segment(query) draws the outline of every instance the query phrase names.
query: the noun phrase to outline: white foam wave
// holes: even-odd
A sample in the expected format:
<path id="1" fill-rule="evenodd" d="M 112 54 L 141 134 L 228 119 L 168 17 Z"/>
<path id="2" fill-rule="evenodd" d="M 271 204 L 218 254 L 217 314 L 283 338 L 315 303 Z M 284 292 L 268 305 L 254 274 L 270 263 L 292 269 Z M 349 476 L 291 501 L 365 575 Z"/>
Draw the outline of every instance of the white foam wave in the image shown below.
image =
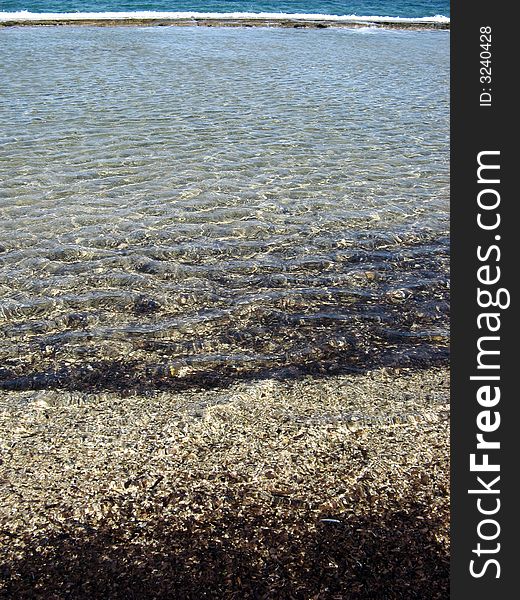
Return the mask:
<path id="1" fill-rule="evenodd" d="M 276 21 L 281 20 L 289 20 L 328 21 L 352 23 L 362 22 L 367 23 L 450 23 L 450 19 L 444 15 L 427 16 L 416 18 L 380 16 L 338 15 L 305 13 L 276 13 L 262 12 L 258 13 L 242 12 L 219 13 L 215 12 L 176 12 L 142 11 L 120 12 L 86 12 L 64 13 L 34 13 L 27 11 L 19 11 L 17 12 L 0 12 L 0 22 L 12 21 L 21 22 L 41 21 L 108 20 L 152 20 L 156 19 L 175 20 L 192 20 L 196 19 L 215 20 L 231 19 L 236 20 L 250 20 L 255 19 Z"/>

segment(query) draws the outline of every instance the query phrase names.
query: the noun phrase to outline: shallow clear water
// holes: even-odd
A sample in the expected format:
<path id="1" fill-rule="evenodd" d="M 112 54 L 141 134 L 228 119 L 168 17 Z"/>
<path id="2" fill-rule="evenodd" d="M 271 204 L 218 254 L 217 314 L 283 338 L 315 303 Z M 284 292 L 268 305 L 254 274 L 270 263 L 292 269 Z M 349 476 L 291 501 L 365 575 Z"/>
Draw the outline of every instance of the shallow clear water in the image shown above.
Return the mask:
<path id="1" fill-rule="evenodd" d="M 50 387 L 154 388 L 212 384 L 230 377 L 363 369 L 383 363 L 414 365 L 445 359 L 448 331 L 449 33 L 431 31 L 232 29 L 204 28 L 80 28 L 16 28 L 2 32 L 0 177 L 4 182 L 0 197 L 0 386 L 11 389 Z"/>

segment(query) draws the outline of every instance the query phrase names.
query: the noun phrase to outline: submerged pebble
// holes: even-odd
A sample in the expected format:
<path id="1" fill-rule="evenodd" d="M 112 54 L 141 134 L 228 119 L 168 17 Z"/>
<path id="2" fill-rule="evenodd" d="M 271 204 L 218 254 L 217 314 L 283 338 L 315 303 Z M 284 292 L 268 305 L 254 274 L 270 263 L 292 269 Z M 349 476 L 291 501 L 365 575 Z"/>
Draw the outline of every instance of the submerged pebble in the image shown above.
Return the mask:
<path id="1" fill-rule="evenodd" d="M 161 310 L 161 304 L 157 301 L 151 298 L 143 296 L 137 299 L 134 303 L 134 313 L 137 315 L 145 315 L 155 313 Z"/>

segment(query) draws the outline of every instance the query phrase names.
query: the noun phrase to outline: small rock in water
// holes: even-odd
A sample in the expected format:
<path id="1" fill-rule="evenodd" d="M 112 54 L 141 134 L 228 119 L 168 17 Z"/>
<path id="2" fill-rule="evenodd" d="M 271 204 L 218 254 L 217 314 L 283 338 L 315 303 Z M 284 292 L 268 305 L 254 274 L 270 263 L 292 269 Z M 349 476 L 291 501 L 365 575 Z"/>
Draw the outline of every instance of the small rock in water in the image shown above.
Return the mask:
<path id="1" fill-rule="evenodd" d="M 72 328 L 78 328 L 86 326 L 88 322 L 88 316 L 84 313 L 72 313 L 67 315 L 65 319 L 65 323 L 67 327 Z"/>
<path id="2" fill-rule="evenodd" d="M 159 269 L 154 263 L 150 261 L 151 262 L 138 263 L 140 264 L 136 265 L 136 270 L 141 273 L 150 274 L 155 274 L 159 273 Z"/>
<path id="3" fill-rule="evenodd" d="M 153 299 L 141 296 L 137 299 L 134 304 L 134 313 L 138 315 L 149 314 L 157 312 L 161 309 L 161 304 Z"/>
<path id="4" fill-rule="evenodd" d="M 398 289 L 394 290 L 390 290 L 385 294 L 392 303 L 398 303 L 402 302 L 411 296 L 411 291 L 407 289 Z"/>

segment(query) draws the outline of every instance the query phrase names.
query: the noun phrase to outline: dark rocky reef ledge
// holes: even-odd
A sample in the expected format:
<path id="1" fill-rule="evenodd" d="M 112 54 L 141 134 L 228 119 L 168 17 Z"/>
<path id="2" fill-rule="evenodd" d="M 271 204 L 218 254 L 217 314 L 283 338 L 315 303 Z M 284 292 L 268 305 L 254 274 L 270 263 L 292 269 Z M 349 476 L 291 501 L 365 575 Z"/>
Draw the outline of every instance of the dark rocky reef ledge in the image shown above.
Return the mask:
<path id="1" fill-rule="evenodd" d="M 126 26 L 194 26 L 217 27 L 270 27 L 293 28 L 321 29 L 328 28 L 350 28 L 373 27 L 389 29 L 425 30 L 445 30 L 450 29 L 450 23 L 427 21 L 418 22 L 408 21 L 380 21 L 374 22 L 364 21 L 292 19 L 260 18 L 224 18 L 220 19 L 212 18 L 121 18 L 116 19 L 106 18 L 61 18 L 59 19 L 43 19 L 39 20 L 17 19 L 0 21 L 0 27 L 21 26 Z"/>

